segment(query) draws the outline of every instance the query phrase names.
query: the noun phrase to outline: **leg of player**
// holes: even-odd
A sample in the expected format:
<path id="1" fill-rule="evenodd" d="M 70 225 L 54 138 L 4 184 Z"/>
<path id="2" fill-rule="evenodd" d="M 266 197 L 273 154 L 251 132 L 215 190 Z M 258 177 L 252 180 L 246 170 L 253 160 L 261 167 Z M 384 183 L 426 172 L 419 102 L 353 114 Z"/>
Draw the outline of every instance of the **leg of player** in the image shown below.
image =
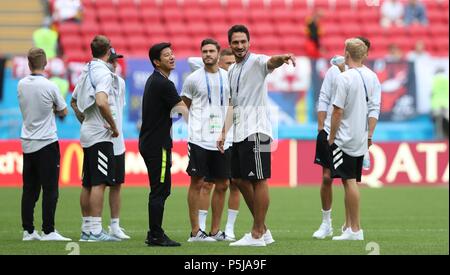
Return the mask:
<path id="1" fill-rule="evenodd" d="M 347 229 L 351 227 L 351 218 L 349 210 L 349 199 L 347 194 L 349 193 L 348 187 L 349 188 L 347 183 L 344 184 L 344 188 L 345 192 L 344 198 L 345 212 L 345 224 L 342 226 L 341 231 L 342 233 L 346 231 Z"/>
<path id="2" fill-rule="evenodd" d="M 219 241 L 225 241 L 223 240 L 231 241 L 231 239 L 227 238 L 225 232 L 220 231 L 221 216 L 222 216 L 226 196 L 226 192 L 228 188 L 228 179 L 219 179 L 215 181 L 214 192 L 213 193 L 211 206 L 212 210 L 212 219 L 210 235 L 213 238 Z"/>
<path id="3" fill-rule="evenodd" d="M 80 203 L 82 218 L 81 236 L 80 239 L 81 242 L 88 241 L 90 233 L 91 220 L 92 216 L 91 216 L 89 204 L 91 192 L 91 187 L 85 187 L 83 186 L 81 191 L 80 198 Z"/>
<path id="4" fill-rule="evenodd" d="M 359 217 L 359 206 L 360 196 L 358 187 L 355 179 L 349 179 L 347 180 L 343 180 L 344 185 L 347 185 L 346 190 L 346 198 L 351 225 L 346 230 L 341 236 L 333 237 L 333 240 L 364 240 L 363 230 L 360 228 Z"/>
<path id="5" fill-rule="evenodd" d="M 322 183 L 320 191 L 321 200 L 322 204 L 322 222 L 318 230 L 314 232 L 313 237 L 317 239 L 323 239 L 329 236 L 333 236 L 333 232 L 331 216 L 332 196 L 332 182 L 331 173 L 330 169 L 323 168 L 322 179 Z"/>
<path id="6" fill-rule="evenodd" d="M 230 190 L 229 194 L 228 205 L 228 216 L 226 225 L 225 230 L 225 234 L 231 239 L 235 239 L 234 229 L 234 225 L 239 211 L 240 196 L 240 192 L 238 188 L 234 182 L 230 180 L 229 190 Z"/>
<path id="7" fill-rule="evenodd" d="M 206 232 L 206 223 L 208 212 L 208 211 L 210 204 L 211 196 L 211 192 L 214 186 L 214 184 L 209 182 L 204 182 L 203 180 L 203 184 L 202 187 L 200 191 L 199 208 L 199 215 L 198 213 L 199 221 L 199 225 L 201 230 Z"/>
<path id="8" fill-rule="evenodd" d="M 121 198 L 120 194 L 121 192 L 121 184 L 117 184 L 115 185 L 110 187 L 109 194 L 109 201 L 111 216 L 111 220 L 109 228 L 109 234 L 117 238 L 122 239 L 130 239 L 130 236 L 126 235 L 123 228 L 120 227 L 120 221 L 119 216 L 120 218 Z"/>
<path id="9" fill-rule="evenodd" d="M 202 177 L 195 176 L 191 176 L 191 180 L 188 192 L 188 197 L 189 215 L 191 226 L 191 231 L 189 239 L 188 237 L 188 242 L 203 242 L 216 241 L 208 236 L 204 231 L 200 229 L 199 222 L 199 205 L 200 193 L 204 182 Z"/>
<path id="10" fill-rule="evenodd" d="M 236 185 L 239 189 L 244 198 L 245 201 L 252 215 L 254 216 L 253 206 L 254 200 L 254 190 L 252 184 L 248 181 L 243 180 L 239 179 L 232 179 L 233 183 L 234 181 Z"/>
<path id="11" fill-rule="evenodd" d="M 254 210 L 254 224 L 252 230 L 252 234 L 253 238 L 257 239 L 261 238 L 264 234 L 266 230 L 265 229 L 265 218 L 268 210 L 269 204 L 269 194 L 267 180 L 259 180 L 253 183 L 252 183 L 254 190 L 254 200 L 253 206 Z"/>

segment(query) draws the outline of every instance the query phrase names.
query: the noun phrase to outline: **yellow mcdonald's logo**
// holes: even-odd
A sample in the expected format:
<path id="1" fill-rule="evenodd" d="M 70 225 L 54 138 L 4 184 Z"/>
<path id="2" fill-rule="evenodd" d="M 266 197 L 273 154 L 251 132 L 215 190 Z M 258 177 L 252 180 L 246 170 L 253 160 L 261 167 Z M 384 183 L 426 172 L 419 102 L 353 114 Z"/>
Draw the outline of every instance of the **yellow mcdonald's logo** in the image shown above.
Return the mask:
<path id="1" fill-rule="evenodd" d="M 61 169 L 61 182 L 64 184 L 70 184 L 72 163 L 73 155 L 75 154 L 77 160 L 78 168 L 78 179 L 82 178 L 81 177 L 83 161 L 83 151 L 81 147 L 78 143 L 70 143 L 67 147 L 67 148 L 63 154 L 62 164 Z"/>

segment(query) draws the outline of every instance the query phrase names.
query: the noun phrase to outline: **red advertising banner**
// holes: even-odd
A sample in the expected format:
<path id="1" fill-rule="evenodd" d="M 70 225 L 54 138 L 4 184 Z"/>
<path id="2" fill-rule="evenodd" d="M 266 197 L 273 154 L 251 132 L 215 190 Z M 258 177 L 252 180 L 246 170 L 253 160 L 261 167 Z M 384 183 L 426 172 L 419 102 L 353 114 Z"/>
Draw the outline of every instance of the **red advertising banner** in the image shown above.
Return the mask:
<path id="1" fill-rule="evenodd" d="M 449 166 L 449 153 L 448 142 L 431 142 L 397 143 L 385 143 L 375 144 L 370 148 L 371 156 L 371 169 L 363 172 L 362 182 L 374 187 L 397 185 L 413 185 L 432 186 L 448 184 Z M 281 186 L 316 185 L 321 183 L 321 168 L 313 163 L 315 148 L 315 141 L 279 140 L 276 149 L 272 154 L 272 177 L 268 183 L 272 186 Z M 7 141 L 0 141 L 0 186 L 22 186 L 22 168 L 23 160 L 20 140 Z M 80 181 L 83 158 L 83 151 L 78 141 L 68 140 L 60 141 L 61 155 L 60 186 L 80 186 Z M 126 186 L 148 186 L 147 170 L 145 164 L 139 153 L 137 140 L 129 140 L 125 142 L 127 147 L 126 158 Z M 188 164 L 187 147 L 185 142 L 175 142 L 172 155 L 172 179 L 173 185 L 189 185 L 189 177 L 185 171 Z"/>
<path id="2" fill-rule="evenodd" d="M 23 161 L 21 145 L 19 140 L 0 141 L 0 186 L 22 186 L 22 169 Z M 60 144 L 61 159 L 60 166 L 60 186 L 81 186 L 81 175 L 83 159 L 83 151 L 78 141 L 72 140 L 62 140 Z M 125 155 L 126 171 L 126 175 L 125 182 L 127 186 L 147 186 L 148 182 L 147 169 L 143 160 L 139 153 L 137 140 L 126 140 L 126 146 L 127 150 Z M 287 186 L 289 182 L 289 167 L 284 161 L 289 154 L 289 141 L 279 141 L 277 149 L 272 156 L 272 174 L 274 179 L 270 181 L 270 185 Z M 186 142 L 175 142 L 172 154 L 172 167 L 171 169 L 173 185 L 188 185 L 190 180 L 185 171 L 188 165 L 187 146 Z"/>
<path id="3" fill-rule="evenodd" d="M 367 171 L 363 171 L 362 182 L 374 187 L 397 185 L 437 185 L 448 184 L 449 180 L 449 153 L 448 142 L 427 142 L 401 143 L 394 142 L 374 144 L 370 147 L 371 163 L 371 168 Z M 315 142 L 311 141 L 302 141 L 298 143 L 298 178 L 297 182 L 300 184 L 316 184 L 320 182 L 321 170 L 320 166 L 313 164 L 313 158 L 315 151 Z"/>

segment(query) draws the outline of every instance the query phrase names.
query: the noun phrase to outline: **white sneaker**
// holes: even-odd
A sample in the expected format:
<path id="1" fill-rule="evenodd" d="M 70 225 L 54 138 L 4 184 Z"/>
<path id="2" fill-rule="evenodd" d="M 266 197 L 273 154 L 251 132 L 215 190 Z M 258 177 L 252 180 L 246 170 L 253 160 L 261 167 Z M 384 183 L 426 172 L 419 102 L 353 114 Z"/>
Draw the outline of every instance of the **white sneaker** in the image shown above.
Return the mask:
<path id="1" fill-rule="evenodd" d="M 225 234 L 227 237 L 228 238 L 232 241 L 235 241 L 236 239 L 233 228 L 231 227 L 226 227 L 225 232 Z"/>
<path id="2" fill-rule="evenodd" d="M 248 233 L 244 235 L 244 237 L 239 240 L 235 242 L 230 243 L 230 246 L 266 246 L 266 242 L 264 240 L 264 236 L 258 239 L 254 239 L 251 234 L 252 233 Z"/>
<path id="3" fill-rule="evenodd" d="M 334 240 L 339 240 L 337 241 L 346 240 L 364 240 L 363 230 L 361 228 L 359 231 L 355 232 L 352 231 L 351 228 L 347 228 L 347 230 L 340 236 L 336 236 L 331 239 Z"/>
<path id="4" fill-rule="evenodd" d="M 125 230 L 123 228 L 119 227 L 114 227 L 108 226 L 109 230 L 109 235 L 119 239 L 126 240 L 130 239 L 130 236 L 126 235 L 124 232 Z"/>
<path id="5" fill-rule="evenodd" d="M 61 236 L 56 230 L 48 234 L 42 233 L 41 241 L 72 241 L 72 239 Z"/>
<path id="6" fill-rule="evenodd" d="M 235 241 L 235 239 L 231 238 L 230 237 L 226 235 L 226 233 L 219 230 L 215 235 L 211 235 L 209 236 L 217 241 Z"/>
<path id="7" fill-rule="evenodd" d="M 272 236 L 271 231 L 268 229 L 267 229 L 263 236 L 264 240 L 267 246 L 268 245 L 274 243 L 275 241 Z"/>
<path id="8" fill-rule="evenodd" d="M 26 241 L 41 240 L 41 237 L 35 229 L 32 234 L 28 233 L 29 232 L 25 230 L 23 233 L 23 239 L 21 240 Z"/>
<path id="9" fill-rule="evenodd" d="M 324 239 L 333 235 L 333 229 L 331 223 L 322 222 L 318 230 L 313 233 L 313 238 L 320 239 Z"/>
<path id="10" fill-rule="evenodd" d="M 192 232 L 191 234 L 187 241 L 190 242 L 216 242 L 216 239 L 213 238 L 208 236 L 207 233 L 201 230 L 200 229 L 196 235 L 197 236 L 192 236 Z"/>

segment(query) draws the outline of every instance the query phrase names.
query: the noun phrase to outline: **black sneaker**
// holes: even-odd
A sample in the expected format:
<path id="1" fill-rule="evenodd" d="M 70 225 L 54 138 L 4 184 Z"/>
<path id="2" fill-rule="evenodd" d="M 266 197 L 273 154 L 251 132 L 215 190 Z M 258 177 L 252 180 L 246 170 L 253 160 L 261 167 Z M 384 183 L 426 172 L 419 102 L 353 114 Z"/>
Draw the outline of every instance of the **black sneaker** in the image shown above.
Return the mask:
<path id="1" fill-rule="evenodd" d="M 162 237 L 158 238 L 156 238 L 148 236 L 148 237 L 145 242 L 148 246 L 159 246 L 170 247 L 181 246 L 181 244 L 177 242 L 172 240 L 165 234 Z"/>

